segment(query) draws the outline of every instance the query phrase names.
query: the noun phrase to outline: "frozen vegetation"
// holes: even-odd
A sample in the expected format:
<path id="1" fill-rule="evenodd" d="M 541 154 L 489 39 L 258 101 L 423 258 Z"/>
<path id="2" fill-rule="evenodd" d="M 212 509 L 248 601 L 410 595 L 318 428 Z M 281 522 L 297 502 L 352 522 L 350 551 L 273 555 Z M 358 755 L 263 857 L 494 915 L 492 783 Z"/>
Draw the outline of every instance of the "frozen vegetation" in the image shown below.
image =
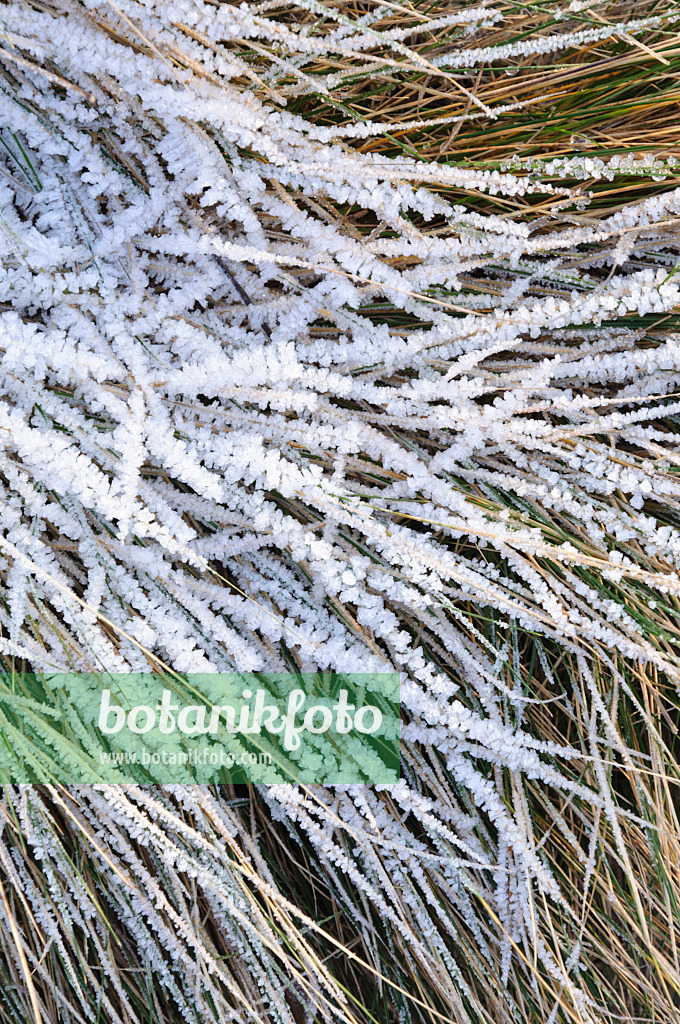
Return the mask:
<path id="1" fill-rule="evenodd" d="M 44 670 L 308 671 L 402 672 L 403 778 L 397 787 L 262 787 L 247 791 L 183 787 L 6 788 L 0 849 L 1 1021 L 371 1022 L 673 1021 L 680 989 L 677 944 L 677 730 L 680 561 L 680 306 L 677 116 L 677 6 L 581 2 L 540 4 L 216 3 L 200 0 L 30 0 L 2 5 L 0 372 L 1 651 L 6 662 Z M 531 146 L 531 131 L 559 119 L 570 86 L 575 126 Z M 626 142 L 625 125 L 655 92 L 672 99 Z M 572 68 L 607 65 L 589 95 Z"/>

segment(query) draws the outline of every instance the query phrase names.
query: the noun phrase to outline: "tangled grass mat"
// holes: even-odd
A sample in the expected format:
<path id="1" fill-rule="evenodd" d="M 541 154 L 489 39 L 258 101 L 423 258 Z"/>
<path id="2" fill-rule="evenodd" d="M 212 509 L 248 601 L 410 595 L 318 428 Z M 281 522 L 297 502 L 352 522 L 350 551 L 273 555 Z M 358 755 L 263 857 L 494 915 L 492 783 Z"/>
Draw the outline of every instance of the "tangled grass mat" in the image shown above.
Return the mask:
<path id="1" fill-rule="evenodd" d="M 7 1023 L 472 1024 L 643 1021 L 672 1024 L 680 1013 L 678 760 L 680 503 L 679 144 L 680 6 L 674 2 L 374 0 L 231 3 L 208 0 L 16 0 L 0 7 L 1 366 L 0 463 L 1 649 L 6 669 L 38 671 L 401 671 L 403 780 L 395 787 L 4 786 L 0 803 L 0 1020 Z M 1 739 L 12 748 L 28 742 L 4 721 Z"/>

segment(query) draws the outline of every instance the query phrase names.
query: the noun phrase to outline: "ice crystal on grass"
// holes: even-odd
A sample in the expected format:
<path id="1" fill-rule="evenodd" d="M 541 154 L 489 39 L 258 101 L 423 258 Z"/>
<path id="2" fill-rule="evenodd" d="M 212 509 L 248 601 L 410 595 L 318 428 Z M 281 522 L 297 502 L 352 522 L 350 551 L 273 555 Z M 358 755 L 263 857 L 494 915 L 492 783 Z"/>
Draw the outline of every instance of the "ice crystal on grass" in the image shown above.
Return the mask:
<path id="1" fill-rule="evenodd" d="M 647 885 L 661 840 L 646 773 L 663 779 L 665 744 L 656 680 L 675 694 L 680 675 L 675 621 L 680 583 L 677 219 L 680 199 L 673 154 L 513 153 L 504 142 L 494 159 L 456 159 L 452 151 L 475 120 L 507 126 L 556 101 L 549 79 L 533 97 L 496 86 L 503 64 L 608 44 L 624 67 L 661 49 L 680 18 L 676 6 L 595 17 L 593 3 L 551 4 L 549 32 L 512 34 L 512 14 L 498 4 L 422 11 L 393 4 L 218 4 L 178 0 L 5 3 L 0 86 L 2 227 L 0 456 L 3 654 L 39 670 L 136 671 L 163 663 L 181 671 L 401 671 L 404 715 L 403 781 L 392 789 L 270 787 L 250 822 L 235 796 L 190 789 L 7 791 L 0 863 L 14 902 L 0 909 L 7 975 L 46 1019 L 154 1020 L 368 1020 L 367 991 L 380 991 L 372 1010 L 396 1020 L 598 1020 L 635 1011 L 664 1021 L 678 983 L 676 951 L 656 934 L 668 897 Z M 617 942 L 633 944 L 647 964 L 604 989 L 598 965 L 604 940 L 587 915 L 606 900 Z M 422 88 L 421 99 L 387 110 L 368 97 L 382 74 L 389 87 Z M 277 862 L 286 846 L 305 851 L 295 868 L 315 892 L 308 905 Z M 150 1004 L 120 966 L 124 959 L 149 978 Z M 647 725 L 642 741 L 620 724 L 638 715 Z M 60 984 L 51 990 L 46 950 L 59 961 Z M 126 936 L 114 951 L 106 915 Z M 356 970 L 363 1006 L 351 1002 Z"/>

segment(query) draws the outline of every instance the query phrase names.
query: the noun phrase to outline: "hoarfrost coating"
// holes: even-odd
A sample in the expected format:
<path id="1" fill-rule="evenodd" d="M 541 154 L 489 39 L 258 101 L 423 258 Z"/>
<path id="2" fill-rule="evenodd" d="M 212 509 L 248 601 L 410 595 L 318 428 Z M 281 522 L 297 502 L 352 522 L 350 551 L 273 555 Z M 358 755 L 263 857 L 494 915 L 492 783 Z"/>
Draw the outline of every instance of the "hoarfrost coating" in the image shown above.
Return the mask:
<path id="1" fill-rule="evenodd" d="M 460 998 L 475 1002 L 449 949 L 457 928 L 418 887 L 425 863 L 484 950 L 498 942 L 506 979 L 514 951 L 528 945 L 586 1022 L 599 1011 L 578 977 L 578 950 L 564 962 L 534 935 L 533 892 L 568 910 L 552 865 L 534 840 L 523 800 L 509 801 L 500 775 L 541 781 L 556 831 L 574 843 L 557 804 L 575 799 L 608 822 L 621 865 L 629 864 L 604 762 L 635 765 L 592 668 L 594 651 L 616 690 L 635 702 L 621 659 L 680 678 L 677 648 L 652 644 L 636 611 L 640 593 L 663 604 L 679 588 L 680 534 L 658 511 L 678 503 L 678 437 L 658 424 L 677 416 L 680 337 L 670 329 L 639 346 L 650 314 L 660 325 L 680 301 L 675 269 L 680 189 L 674 187 L 606 216 L 588 218 L 589 184 L 622 174 L 674 179 L 675 161 L 650 157 L 513 162 L 494 170 L 374 154 L 352 143 L 385 130 L 381 124 L 315 125 L 286 109 L 285 80 L 300 97 L 323 86 L 303 70 L 316 54 L 360 54 L 379 40 L 406 62 L 423 67 L 405 32 L 388 35 L 327 10 L 330 29 L 318 37 L 284 26 L 259 5 L 59 1 L 53 9 L 4 4 L 3 33 L 25 56 L 0 83 L 2 238 L 0 540 L 7 590 L 1 651 L 47 671 L 142 671 L 162 661 L 183 672 L 402 671 L 408 776 L 388 794 L 399 816 L 388 813 L 382 791 L 348 788 L 316 797 L 287 785 L 264 791 L 273 811 L 305 832 L 327 873 L 358 889 L 434 979 L 444 973 Z M 291 1010 L 277 991 L 263 933 L 244 910 L 226 856 L 207 862 L 197 833 L 182 858 L 234 929 L 275 1020 L 291 1024 Z M 532 706 L 515 661 L 517 632 L 531 636 L 551 697 L 571 717 L 591 701 L 587 746 L 535 737 L 528 713 Z M 434 59 L 431 72 L 452 81 L 457 66 L 549 51 L 674 23 L 670 12 L 577 33 L 559 30 L 503 48 L 478 47 Z M 87 796 L 86 821 L 107 820 L 131 863 L 127 837 L 144 834 L 171 866 L 179 856 L 126 792 L 106 787 Z M 172 988 L 163 950 L 192 970 L 177 942 L 189 930 L 173 909 L 176 932 L 156 912 L 168 899 L 151 882 L 139 939 L 162 983 Z M 454 781 L 457 795 L 445 813 L 419 791 L 417 745 L 434 752 Z M 522 220 L 473 207 L 471 196 L 552 203 L 549 215 Z M 225 43 L 243 39 L 279 54 L 250 88 L 255 72 Z M 500 13 L 483 4 L 445 21 L 464 36 L 496 23 Z M 553 678 L 547 652 L 558 646 L 578 667 L 579 686 L 567 693 Z M 212 806 L 210 795 L 177 789 L 177 815 L 141 796 L 150 813 L 181 823 L 182 806 Z M 225 968 L 193 937 L 206 992 Z M 310 965 L 315 990 L 341 1005 L 345 995 Z M 499 925 L 482 924 L 469 892 L 481 893 Z M 597 785 L 584 785 L 571 763 L 597 765 Z M 404 823 L 411 816 L 439 853 L 431 854 Z M 396 874 L 411 915 L 407 923 L 385 864 Z M 344 212 L 364 210 L 370 229 L 360 233 Z M 465 117 L 499 114 L 471 103 Z M 359 839 L 356 856 L 346 853 L 344 835 Z M 400 315 L 397 325 L 378 314 L 386 307 Z M 31 823 L 35 793 L 20 812 Z M 192 1020 L 186 994 L 172 992 Z M 327 11 L 311 0 L 301 10 Z"/>

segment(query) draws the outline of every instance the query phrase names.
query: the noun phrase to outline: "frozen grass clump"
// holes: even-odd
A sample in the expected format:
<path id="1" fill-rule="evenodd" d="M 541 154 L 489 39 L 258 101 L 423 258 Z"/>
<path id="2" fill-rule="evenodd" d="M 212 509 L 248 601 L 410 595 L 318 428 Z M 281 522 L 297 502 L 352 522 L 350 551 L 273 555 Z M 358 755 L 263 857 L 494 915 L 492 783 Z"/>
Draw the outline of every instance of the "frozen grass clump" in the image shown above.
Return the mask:
<path id="1" fill-rule="evenodd" d="M 680 526 L 680 318 L 677 94 L 679 5 L 545 2 L 541 4 L 250 3 L 30 0 L 3 4 L 0 93 L 3 276 L 0 281 L 2 652 L 6 663 L 42 670 L 402 671 L 403 781 L 395 788 L 6 787 L 0 850 L 1 1021 L 389 1022 L 675 1021 L 679 1010 L 677 761 Z"/>

